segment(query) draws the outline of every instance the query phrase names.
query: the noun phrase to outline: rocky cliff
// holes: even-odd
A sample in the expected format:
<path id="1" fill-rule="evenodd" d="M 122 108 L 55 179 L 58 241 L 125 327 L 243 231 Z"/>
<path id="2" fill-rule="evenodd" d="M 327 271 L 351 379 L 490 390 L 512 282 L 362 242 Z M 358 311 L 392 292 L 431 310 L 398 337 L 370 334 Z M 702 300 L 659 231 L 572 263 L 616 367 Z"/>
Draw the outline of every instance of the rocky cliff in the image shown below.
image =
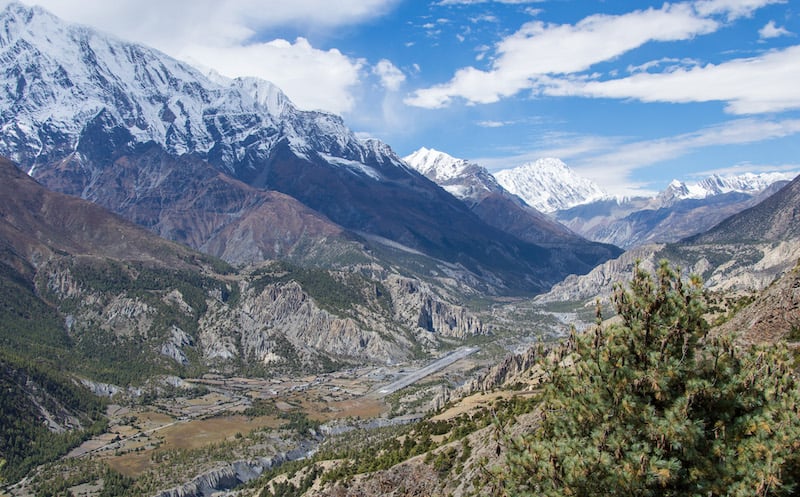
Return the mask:
<path id="1" fill-rule="evenodd" d="M 105 383 L 124 382 L 156 373 L 180 374 L 187 369 L 215 367 L 236 371 L 257 366 L 262 371 L 326 369 L 341 363 L 392 363 L 409 359 L 413 353 L 438 351 L 450 341 L 489 332 L 488 328 L 465 307 L 457 305 L 454 298 L 430 284 L 374 265 L 352 266 L 346 270 L 299 267 L 285 262 L 273 262 L 236 270 L 220 261 L 160 238 L 88 202 L 44 189 L 12 164 L 0 161 L 1 188 L 5 202 L 0 207 L 0 261 L 8 274 L 30 286 L 31 297 L 50 309 L 67 338 L 64 347 L 100 362 L 77 362 L 94 370 L 81 372 Z"/>
<path id="2" fill-rule="evenodd" d="M 746 344 L 761 343 L 774 343 L 780 340 L 785 340 L 796 343 L 800 338 L 800 266 L 799 264 L 771 284 L 757 297 L 755 301 L 741 310 L 729 321 L 719 327 L 714 332 L 723 333 L 733 333 L 737 335 L 739 341 Z"/>

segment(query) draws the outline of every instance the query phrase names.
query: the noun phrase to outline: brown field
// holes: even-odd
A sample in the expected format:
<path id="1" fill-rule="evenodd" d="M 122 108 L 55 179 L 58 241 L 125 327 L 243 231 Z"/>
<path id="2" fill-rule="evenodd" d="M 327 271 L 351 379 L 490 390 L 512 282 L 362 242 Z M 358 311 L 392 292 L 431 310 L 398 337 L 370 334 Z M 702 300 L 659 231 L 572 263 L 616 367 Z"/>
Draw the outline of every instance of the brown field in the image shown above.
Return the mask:
<path id="1" fill-rule="evenodd" d="M 107 459 L 107 462 L 110 467 L 118 472 L 130 477 L 136 477 L 140 475 L 152 465 L 150 457 L 151 453 L 149 452 L 132 453 L 114 457 Z"/>
<path id="2" fill-rule="evenodd" d="M 249 418 L 245 416 L 235 415 L 177 423 L 152 433 L 150 437 L 157 437 L 161 442 L 159 450 L 172 449 L 194 449 L 217 443 L 234 438 L 237 433 L 245 434 L 255 429 L 268 427 L 276 428 L 282 425 L 286 421 L 269 416 L 265 417 Z M 132 452 L 107 458 L 108 465 L 125 475 L 135 477 L 140 475 L 154 464 L 150 459 L 154 451 L 152 448 L 138 452 Z M 144 428 L 148 422 L 152 423 L 157 422 L 159 427 L 172 422 L 170 417 L 156 413 L 149 412 L 140 414 L 137 418 Z M 145 447 L 145 442 L 127 445 L 127 449 L 134 449 L 139 446 Z"/>
<path id="3" fill-rule="evenodd" d="M 388 411 L 388 407 L 382 400 L 367 398 L 355 398 L 340 401 L 326 402 L 307 401 L 302 404 L 310 419 L 323 422 L 350 417 L 363 419 L 377 417 Z"/>
<path id="4" fill-rule="evenodd" d="M 159 438 L 163 439 L 164 443 L 162 447 L 169 448 L 190 449 L 199 448 L 214 443 L 218 443 L 233 437 L 238 433 L 245 434 L 255 429 L 265 427 L 276 428 L 282 425 L 285 421 L 272 417 L 249 418 L 245 416 L 237 415 L 206 419 L 176 424 L 158 432 Z"/>

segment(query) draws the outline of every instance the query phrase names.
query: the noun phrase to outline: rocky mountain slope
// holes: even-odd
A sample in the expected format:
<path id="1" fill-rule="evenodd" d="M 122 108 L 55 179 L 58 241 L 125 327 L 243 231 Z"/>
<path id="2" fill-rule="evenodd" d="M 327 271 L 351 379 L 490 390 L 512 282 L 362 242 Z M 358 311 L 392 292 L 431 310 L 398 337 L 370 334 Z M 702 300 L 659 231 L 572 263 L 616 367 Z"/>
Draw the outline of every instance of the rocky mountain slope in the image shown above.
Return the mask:
<path id="1" fill-rule="evenodd" d="M 89 202 L 46 190 L 8 161 L 0 161 L 0 188 L 5 202 L 0 207 L 0 253 L 5 281 L 27 287 L 26 295 L 60 320 L 59 334 L 65 334 L 62 346 L 76 353 L 76 367 L 80 356 L 102 353 L 97 369 L 84 373 L 116 376 L 102 364 L 129 372 L 123 365 L 136 369 L 134 376 L 140 379 L 156 372 L 183 373 L 188 368 L 220 367 L 235 370 L 248 367 L 314 369 L 337 363 L 373 361 L 383 363 L 408 359 L 414 351 L 436 350 L 447 340 L 488 332 L 487 328 L 465 308 L 445 301 L 428 284 L 365 264 L 358 272 L 302 268 L 285 263 L 269 263 L 238 271 L 219 261 L 149 233 Z M 24 350 L 40 351 L 36 336 L 6 336 Z M 26 320 L 37 327 L 35 315 Z M 7 312 L 24 312 L 14 307 Z"/>
<path id="2" fill-rule="evenodd" d="M 612 258 L 620 253 L 615 247 L 602 245 L 589 242 L 525 203 L 522 199 L 510 193 L 483 167 L 465 160 L 455 158 L 443 152 L 422 148 L 403 159 L 412 167 L 461 200 L 486 223 L 521 239 L 551 248 L 562 248 L 566 258 L 571 252 L 576 258 L 587 261 Z M 581 264 L 572 262 L 575 267 Z"/>
<path id="3" fill-rule="evenodd" d="M 368 236 L 358 240 L 377 251 L 376 240 L 429 256 L 442 274 L 477 283 L 495 292 L 538 292 L 567 274 L 585 272 L 607 255 L 572 257 L 567 247 L 555 251 L 520 239 L 485 223 L 462 203 L 407 166 L 388 146 L 374 140 L 360 141 L 337 115 L 299 110 L 271 83 L 251 79 L 211 80 L 193 68 L 146 47 L 125 42 L 84 27 L 67 24 L 42 10 L 11 3 L 0 15 L 0 58 L 5 66 L 0 78 L 0 150 L 49 188 L 93 200 L 160 233 L 236 262 L 274 256 L 318 259 L 318 248 L 332 243 L 347 252 L 354 232 Z M 265 197 L 278 204 L 279 216 L 266 216 L 278 226 L 257 229 L 255 220 L 265 213 Z M 266 195 L 257 191 L 277 191 L 294 198 L 317 215 L 277 195 Z M 186 193 L 201 194 L 197 202 Z M 342 228 L 352 233 L 340 239 Z M 322 217 L 342 227 L 329 226 Z M 234 179 L 240 182 L 227 191 Z"/>
<path id="4" fill-rule="evenodd" d="M 676 243 L 644 245 L 628 251 L 618 258 L 602 264 L 586 275 L 569 277 L 557 285 L 548 293 L 537 298 L 540 302 L 573 301 L 593 301 L 599 288 L 608 288 L 608 283 L 626 280 L 637 260 L 646 268 L 654 268 L 659 260 L 666 259 L 686 272 L 701 275 L 711 290 L 761 290 L 781 275 L 793 268 L 800 257 L 800 234 L 797 229 L 800 200 L 800 176 L 758 204 L 726 219 L 708 231 Z"/>
<path id="5" fill-rule="evenodd" d="M 674 181 L 666 190 L 651 198 L 633 198 L 621 200 L 603 200 L 582 205 L 555 213 L 556 219 L 590 239 L 610 243 L 615 243 L 625 248 L 629 248 L 648 243 L 673 242 L 709 229 L 724 219 L 758 203 L 785 185 L 792 177 L 782 174 L 766 174 L 762 175 L 747 175 L 723 178 L 711 177 L 698 183 L 690 184 Z"/>
<path id="6" fill-rule="evenodd" d="M 757 343 L 774 343 L 780 340 L 795 342 L 800 341 L 800 263 L 770 285 L 750 304 L 741 310 L 730 320 L 720 326 L 717 332 L 722 333 L 736 333 L 740 342 L 748 344 Z"/>

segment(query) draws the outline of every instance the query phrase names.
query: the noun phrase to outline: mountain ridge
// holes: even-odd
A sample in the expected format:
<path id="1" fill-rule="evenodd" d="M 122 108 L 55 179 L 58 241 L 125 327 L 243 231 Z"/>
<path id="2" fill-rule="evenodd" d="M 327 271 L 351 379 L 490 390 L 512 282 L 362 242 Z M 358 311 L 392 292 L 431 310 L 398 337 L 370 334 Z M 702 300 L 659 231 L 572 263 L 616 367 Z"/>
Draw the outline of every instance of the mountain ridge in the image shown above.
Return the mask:
<path id="1" fill-rule="evenodd" d="M 755 206 L 732 215 L 705 232 L 668 244 L 649 244 L 632 248 L 618 258 L 601 264 L 586 275 L 569 277 L 556 285 L 547 293 L 536 297 L 537 301 L 544 303 L 562 301 L 594 302 L 599 287 L 609 294 L 611 282 L 627 280 L 635 264 L 641 264 L 644 269 L 652 271 L 663 258 L 690 274 L 700 275 L 709 289 L 715 291 L 747 290 L 759 291 L 771 284 L 777 277 L 791 270 L 800 258 L 800 232 L 797 227 L 800 222 L 798 207 L 800 203 L 800 175 Z"/>
<path id="2" fill-rule="evenodd" d="M 271 262 L 235 269 L 217 259 L 160 237 L 92 202 L 45 189 L 8 160 L 0 159 L 0 191 L 5 201 L 0 207 L 0 264 L 3 276 L 29 287 L 31 297 L 60 315 L 60 326 L 73 345 L 84 343 L 93 354 L 98 336 L 109 342 L 141 339 L 136 352 L 170 370 L 187 365 L 188 356 L 206 367 L 235 368 L 262 362 L 282 364 L 293 357 L 299 370 L 319 368 L 328 361 L 393 362 L 409 358 L 412 351 L 436 350 L 450 339 L 488 333 L 489 329 L 465 307 L 455 304 L 424 282 L 365 263 L 362 267 L 339 271 L 297 267 L 285 262 Z"/>
<path id="3" fill-rule="evenodd" d="M 211 238 L 227 229 L 225 215 L 200 217 L 181 206 L 181 184 L 205 191 L 197 177 L 211 177 L 208 166 L 258 190 L 272 190 L 290 196 L 322 217 L 304 216 L 310 225 L 295 223 L 287 246 L 294 254 L 306 244 L 295 243 L 324 225 L 323 217 L 347 231 L 343 244 L 352 247 L 353 233 L 362 232 L 412 248 L 432 259 L 430 264 L 459 265 L 461 282 L 473 281 L 493 293 L 539 293 L 566 274 L 585 272 L 608 255 L 583 242 L 576 257 L 564 245 L 558 251 L 520 238 L 486 223 L 466 206 L 405 164 L 387 145 L 374 140 L 360 141 L 339 116 L 317 111 L 300 111 L 272 84 L 250 78 L 215 82 L 196 70 L 161 53 L 61 21 L 43 11 L 13 3 L 2 14 L 0 57 L 8 65 L 0 80 L 6 90 L 0 93 L 0 123 L 6 131 L 0 138 L 0 152 L 20 163 L 31 175 L 50 188 L 102 203 L 113 211 L 131 217 L 140 198 L 150 203 L 136 214 L 159 205 L 150 199 L 173 197 L 170 223 L 153 213 L 146 216 L 158 232 L 238 262 L 258 256 L 286 255 L 268 246 L 275 240 L 260 236 L 238 245 L 231 236 Z M 150 167 L 147 143 L 152 143 L 174 162 L 192 163 L 168 183 L 145 174 L 159 169 Z M 127 157 L 127 182 L 117 181 L 119 157 Z M 312 241 L 305 260 L 315 259 L 326 240 Z M 182 235 L 181 223 L 207 235 L 202 239 Z M 232 216 L 237 223 L 251 215 Z M 189 219 L 176 219 L 180 209 Z M 354 246 L 369 244 L 361 237 Z"/>

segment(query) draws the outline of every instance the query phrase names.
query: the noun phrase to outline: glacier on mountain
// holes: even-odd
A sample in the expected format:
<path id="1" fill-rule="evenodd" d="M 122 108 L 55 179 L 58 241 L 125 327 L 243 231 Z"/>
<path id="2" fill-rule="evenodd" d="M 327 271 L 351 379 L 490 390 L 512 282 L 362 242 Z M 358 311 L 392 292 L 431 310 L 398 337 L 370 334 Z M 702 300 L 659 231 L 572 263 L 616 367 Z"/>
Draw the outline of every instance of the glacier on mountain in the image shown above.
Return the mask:
<path id="1" fill-rule="evenodd" d="M 596 184 L 590 180 L 577 174 L 558 158 L 543 158 L 509 169 L 505 169 L 494 173 L 494 177 L 507 190 L 520 197 L 531 206 L 543 212 L 549 213 L 587 203 L 610 198 L 608 194 Z"/>

